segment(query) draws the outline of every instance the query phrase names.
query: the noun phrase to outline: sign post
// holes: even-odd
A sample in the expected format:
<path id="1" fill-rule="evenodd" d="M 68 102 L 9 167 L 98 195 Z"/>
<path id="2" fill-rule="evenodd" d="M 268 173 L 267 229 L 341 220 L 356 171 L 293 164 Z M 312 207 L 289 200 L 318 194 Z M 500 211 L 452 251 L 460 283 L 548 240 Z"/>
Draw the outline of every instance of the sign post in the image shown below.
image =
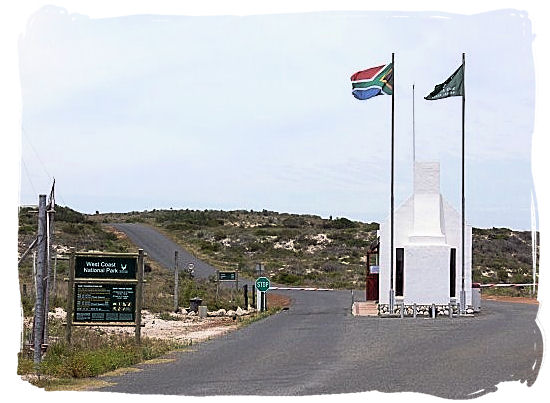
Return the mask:
<path id="1" fill-rule="evenodd" d="M 257 298 L 257 310 L 262 311 L 266 310 L 266 292 L 270 287 L 270 280 L 266 277 L 258 277 L 255 282 L 255 287 L 258 293 Z"/>
<path id="2" fill-rule="evenodd" d="M 136 341 L 139 346 L 141 333 L 141 316 L 144 261 L 144 251 L 139 249 L 138 254 L 120 253 L 103 254 L 99 253 L 71 253 L 69 276 L 67 322 L 66 336 L 67 342 L 71 343 L 71 326 L 97 325 L 110 326 L 135 326 Z"/>

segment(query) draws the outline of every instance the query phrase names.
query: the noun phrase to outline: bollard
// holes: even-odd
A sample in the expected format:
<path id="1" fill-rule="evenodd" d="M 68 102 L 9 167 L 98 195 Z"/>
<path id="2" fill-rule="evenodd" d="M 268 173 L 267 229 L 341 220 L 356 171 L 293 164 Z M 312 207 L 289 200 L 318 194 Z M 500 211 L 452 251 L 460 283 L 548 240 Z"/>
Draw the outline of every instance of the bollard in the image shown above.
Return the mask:
<path id="1" fill-rule="evenodd" d="M 417 316 L 417 306 L 415 302 L 413 305 L 413 318 L 416 318 Z"/>
<path id="2" fill-rule="evenodd" d="M 452 309 L 452 305 L 450 301 L 449 304 L 449 318 L 452 319 L 453 314 Z"/>
<path id="3" fill-rule="evenodd" d="M 436 310 L 435 305 L 436 304 L 432 303 L 432 318 L 434 318 L 435 320 L 436 314 Z"/>
<path id="4" fill-rule="evenodd" d="M 461 316 L 460 302 L 457 302 L 457 308 L 458 316 Z"/>
<path id="5" fill-rule="evenodd" d="M 206 318 L 207 316 L 207 306 L 205 305 L 200 305 L 198 308 L 198 316 L 201 318 Z"/>
<path id="6" fill-rule="evenodd" d="M 248 288 L 247 284 L 244 284 L 243 286 L 244 304 L 245 308 L 248 309 Z"/>
<path id="7" fill-rule="evenodd" d="M 404 317 L 404 302 L 402 301 L 400 305 L 400 312 L 401 310 L 400 315 L 401 319 L 405 318 Z"/>

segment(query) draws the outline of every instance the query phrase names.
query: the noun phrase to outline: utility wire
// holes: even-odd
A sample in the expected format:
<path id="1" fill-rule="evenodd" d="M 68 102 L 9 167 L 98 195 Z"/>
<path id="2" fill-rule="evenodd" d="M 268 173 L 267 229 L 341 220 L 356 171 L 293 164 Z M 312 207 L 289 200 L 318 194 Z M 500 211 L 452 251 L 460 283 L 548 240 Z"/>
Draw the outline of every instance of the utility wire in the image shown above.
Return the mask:
<path id="1" fill-rule="evenodd" d="M 28 169 L 22 156 L 21 160 L 24 170 L 26 174 L 26 176 L 30 184 L 32 189 L 33 189 L 34 194 L 37 194 L 36 190 L 31 179 Z"/>
<path id="2" fill-rule="evenodd" d="M 23 136 L 27 142 L 30 146 L 37 159 L 40 163 L 43 169 L 50 181 L 52 181 L 55 185 L 55 179 L 48 171 L 38 152 L 37 152 L 32 143 L 27 135 L 24 127 L 22 126 L 21 128 Z M 33 185 L 29 175 L 28 170 L 22 158 L 22 161 L 25 167 L 26 172 L 32 187 L 35 194 L 37 194 L 36 190 Z M 67 205 L 63 199 L 63 197 L 57 192 L 56 191 L 56 196 L 60 199 L 65 206 Z"/>
<path id="3" fill-rule="evenodd" d="M 36 157 L 42 166 L 43 169 L 46 174 L 51 181 L 52 177 L 47 170 L 44 163 L 43 162 L 33 145 L 30 140 L 26 134 L 24 127 L 22 127 L 22 130 L 23 136 L 31 147 Z"/>

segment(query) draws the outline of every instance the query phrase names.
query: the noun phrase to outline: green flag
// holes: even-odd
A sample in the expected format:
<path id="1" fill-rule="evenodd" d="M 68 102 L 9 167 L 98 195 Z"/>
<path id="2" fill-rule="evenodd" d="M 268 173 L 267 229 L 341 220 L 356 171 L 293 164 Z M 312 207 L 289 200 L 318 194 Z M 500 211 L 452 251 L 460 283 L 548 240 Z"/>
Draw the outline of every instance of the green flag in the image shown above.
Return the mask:
<path id="1" fill-rule="evenodd" d="M 425 97 L 426 100 L 435 100 L 453 96 L 460 96 L 464 95 L 464 65 L 461 65 L 446 81 L 440 84 L 436 85 L 434 89 L 430 94 Z"/>

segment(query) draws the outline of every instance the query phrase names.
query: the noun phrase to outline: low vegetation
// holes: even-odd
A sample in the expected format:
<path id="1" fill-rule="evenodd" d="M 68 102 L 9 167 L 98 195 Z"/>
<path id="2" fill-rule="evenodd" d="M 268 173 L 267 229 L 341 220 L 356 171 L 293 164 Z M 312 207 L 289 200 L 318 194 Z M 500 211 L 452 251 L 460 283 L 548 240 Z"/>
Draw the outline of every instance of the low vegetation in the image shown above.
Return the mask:
<path id="1" fill-rule="evenodd" d="M 95 328 L 84 328 L 80 327 L 73 330 L 73 344 L 67 344 L 63 337 L 64 328 L 59 319 L 49 321 L 49 337 L 52 342 L 38 368 L 35 368 L 29 349 L 19 353 L 18 375 L 31 375 L 28 380 L 38 386 L 56 390 L 60 384 L 67 384 L 68 380 L 93 377 L 121 368 L 127 367 L 143 361 L 159 357 L 170 351 L 181 348 L 186 346 L 169 341 L 143 338 L 140 346 L 135 344 L 135 338 L 127 335 L 108 335 Z"/>
<path id="2" fill-rule="evenodd" d="M 368 247 L 376 240 L 377 223 L 362 223 L 344 218 L 324 219 L 318 216 L 278 213 L 265 210 L 258 212 L 251 211 L 179 210 L 157 210 L 149 212 L 118 214 L 100 214 L 89 218 L 98 222 L 140 222 L 156 227 L 198 257 L 221 269 L 228 270 L 238 269 L 242 276 L 255 277 L 256 263 L 262 263 L 265 268 L 264 274 L 280 284 L 319 286 L 334 288 L 348 288 L 362 287 L 365 270 L 365 258 Z"/>
<path id="3" fill-rule="evenodd" d="M 222 269 L 239 269 L 243 275 L 255 276 L 256 263 L 263 263 L 267 273 L 274 282 L 296 286 L 320 286 L 334 288 L 363 288 L 367 248 L 375 241 L 378 224 L 357 222 L 345 218 L 325 219 L 318 216 L 288 214 L 269 211 L 245 211 L 187 210 L 158 210 L 120 214 L 101 214 L 89 217 L 96 222 L 138 222 L 154 226 L 199 257 Z M 473 228 L 473 281 L 481 283 L 510 283 L 521 284 L 532 283 L 532 266 L 531 235 L 530 231 L 514 231 L 504 228 L 477 229 Z M 528 287 L 497 291 L 512 294 L 524 294 Z M 492 288 L 483 290 L 488 293 L 495 292 Z"/>

